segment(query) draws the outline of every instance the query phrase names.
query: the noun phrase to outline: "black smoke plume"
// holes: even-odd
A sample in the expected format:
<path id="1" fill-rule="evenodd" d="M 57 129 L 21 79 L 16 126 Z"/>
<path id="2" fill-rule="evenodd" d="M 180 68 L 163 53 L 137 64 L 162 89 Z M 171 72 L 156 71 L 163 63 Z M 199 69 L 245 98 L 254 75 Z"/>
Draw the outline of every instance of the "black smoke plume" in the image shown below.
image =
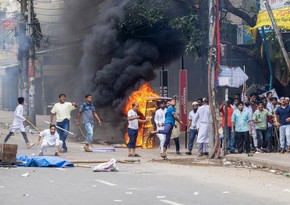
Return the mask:
<path id="1" fill-rule="evenodd" d="M 81 47 L 78 51 L 72 50 L 73 55 L 80 57 L 77 62 L 77 71 L 81 77 L 82 83 L 82 89 L 81 93 L 93 93 L 93 97 L 98 107 L 112 107 L 116 110 L 121 111 L 127 98 L 134 90 L 138 89 L 142 82 L 154 80 L 154 70 L 168 64 L 183 54 L 185 45 L 180 38 L 179 33 L 164 22 L 158 22 L 150 25 L 145 21 L 143 25 L 135 24 L 132 20 L 137 11 L 138 0 L 71 0 L 66 2 L 67 24 L 70 37 L 79 38 Z M 184 13 L 187 9 L 182 1 L 177 0 L 172 2 L 171 6 L 164 12 L 167 19 L 171 19 Z M 161 5 L 166 1 L 158 1 Z"/>

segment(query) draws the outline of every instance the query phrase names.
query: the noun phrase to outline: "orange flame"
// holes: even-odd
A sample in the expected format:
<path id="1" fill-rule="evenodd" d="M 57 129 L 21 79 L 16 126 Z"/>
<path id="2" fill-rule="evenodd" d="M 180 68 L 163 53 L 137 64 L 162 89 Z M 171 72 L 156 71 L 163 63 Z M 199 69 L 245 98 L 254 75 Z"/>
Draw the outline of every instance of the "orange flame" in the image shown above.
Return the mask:
<path id="1" fill-rule="evenodd" d="M 127 116 L 128 111 L 132 108 L 132 104 L 136 101 L 139 105 L 139 107 L 138 114 L 139 114 L 141 118 L 139 119 L 145 119 L 145 117 L 152 117 L 152 115 L 148 116 L 145 115 L 148 113 L 146 113 L 148 97 L 159 97 L 159 95 L 154 92 L 149 83 L 146 83 L 140 87 L 139 90 L 136 91 L 131 94 L 126 103 L 126 105 L 123 111 L 123 113 Z M 143 138 L 147 135 L 144 132 L 144 128 L 151 127 L 152 127 L 151 121 L 147 123 L 143 123 L 139 124 L 138 137 L 137 139 L 136 146 L 142 146 L 142 148 L 152 148 L 153 146 L 153 141 L 149 144 L 147 144 L 145 139 Z M 125 138 L 126 143 L 128 143 L 129 139 L 128 133 L 126 131 Z"/>

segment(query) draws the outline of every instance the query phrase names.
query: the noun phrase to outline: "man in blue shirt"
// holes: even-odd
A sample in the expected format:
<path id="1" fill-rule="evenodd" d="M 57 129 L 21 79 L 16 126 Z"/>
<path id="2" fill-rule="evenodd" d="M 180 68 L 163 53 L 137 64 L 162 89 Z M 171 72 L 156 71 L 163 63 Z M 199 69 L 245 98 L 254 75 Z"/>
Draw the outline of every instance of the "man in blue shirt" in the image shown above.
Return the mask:
<path id="1" fill-rule="evenodd" d="M 174 98 L 169 101 L 169 105 L 165 114 L 164 130 L 156 130 L 148 133 L 149 135 L 157 133 L 165 134 L 166 136 L 166 138 L 163 147 L 163 151 L 161 155 L 161 156 L 163 159 L 167 159 L 166 153 L 167 147 L 170 141 L 172 130 L 175 124 L 175 120 L 182 124 L 176 113 L 176 111 L 174 107 L 176 103 L 176 101 Z"/>
<path id="2" fill-rule="evenodd" d="M 275 125 L 279 128 L 279 132 L 280 144 L 281 149 L 280 153 L 284 153 L 286 152 L 285 145 L 285 136 L 288 148 L 288 153 L 290 150 L 290 107 L 286 102 L 284 97 L 281 97 L 280 100 L 281 106 L 277 108 L 275 113 L 276 115 L 276 120 Z"/>
<path id="3" fill-rule="evenodd" d="M 233 112 L 232 117 L 232 132 L 235 132 L 236 143 L 237 145 L 238 153 L 243 153 L 245 148 L 246 153 L 249 154 L 250 152 L 250 136 L 251 130 L 250 117 L 249 112 L 243 109 L 243 102 L 238 102 L 237 106 L 238 109 Z"/>
<path id="4" fill-rule="evenodd" d="M 82 116 L 83 121 L 87 134 L 86 144 L 85 144 L 84 149 L 86 152 L 90 152 L 93 150 L 90 150 L 89 146 L 92 140 L 94 124 L 94 120 L 97 120 L 100 126 L 102 124 L 100 119 L 97 114 L 94 106 L 92 103 L 92 96 L 90 95 L 86 95 L 85 97 L 86 101 L 80 108 L 77 119 L 77 124 L 79 127 L 81 118 Z"/>

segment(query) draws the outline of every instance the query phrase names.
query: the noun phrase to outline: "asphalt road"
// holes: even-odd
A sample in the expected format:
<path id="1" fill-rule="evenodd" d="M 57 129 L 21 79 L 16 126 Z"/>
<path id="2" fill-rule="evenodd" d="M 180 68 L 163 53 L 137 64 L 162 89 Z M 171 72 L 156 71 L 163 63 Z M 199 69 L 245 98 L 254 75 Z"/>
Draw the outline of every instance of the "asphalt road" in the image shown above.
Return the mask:
<path id="1" fill-rule="evenodd" d="M 237 205 L 242 204 L 268 205 L 279 204 L 290 204 L 290 180 L 285 177 L 255 170 L 218 167 L 203 167 L 176 165 L 169 164 L 168 162 L 158 163 L 146 163 L 137 164 L 117 164 L 119 168 L 120 172 L 102 173 L 92 172 L 92 169 L 84 168 L 68 168 L 64 169 L 42 168 L 0 168 L 0 205 L 9 205 L 25 204 L 34 205 L 59 204 L 79 204 L 83 205 L 96 204 L 117 204 L 164 205 L 169 204 L 174 205 L 209 204 L 233 204 Z M 28 177 L 20 176 L 28 172 Z"/>

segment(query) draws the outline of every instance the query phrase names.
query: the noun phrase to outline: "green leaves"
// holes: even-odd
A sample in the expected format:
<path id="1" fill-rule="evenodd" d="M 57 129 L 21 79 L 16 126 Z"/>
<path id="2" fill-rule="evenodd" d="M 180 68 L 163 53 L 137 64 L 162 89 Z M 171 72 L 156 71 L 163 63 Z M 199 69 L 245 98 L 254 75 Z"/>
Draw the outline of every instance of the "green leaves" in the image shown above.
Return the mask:
<path id="1" fill-rule="evenodd" d="M 171 29 L 177 31 L 179 34 L 179 40 L 183 41 L 186 45 L 185 52 L 191 54 L 195 55 L 196 53 L 200 53 L 201 47 L 206 44 L 207 40 L 206 34 L 207 32 L 202 30 L 200 12 L 199 1 L 195 1 L 193 4 L 192 1 L 180 0 L 132 0 L 127 10 L 127 14 L 124 22 L 119 27 L 124 29 L 129 33 L 135 33 L 134 29 L 136 28 L 153 27 L 157 25 L 163 25 L 165 29 Z"/>

